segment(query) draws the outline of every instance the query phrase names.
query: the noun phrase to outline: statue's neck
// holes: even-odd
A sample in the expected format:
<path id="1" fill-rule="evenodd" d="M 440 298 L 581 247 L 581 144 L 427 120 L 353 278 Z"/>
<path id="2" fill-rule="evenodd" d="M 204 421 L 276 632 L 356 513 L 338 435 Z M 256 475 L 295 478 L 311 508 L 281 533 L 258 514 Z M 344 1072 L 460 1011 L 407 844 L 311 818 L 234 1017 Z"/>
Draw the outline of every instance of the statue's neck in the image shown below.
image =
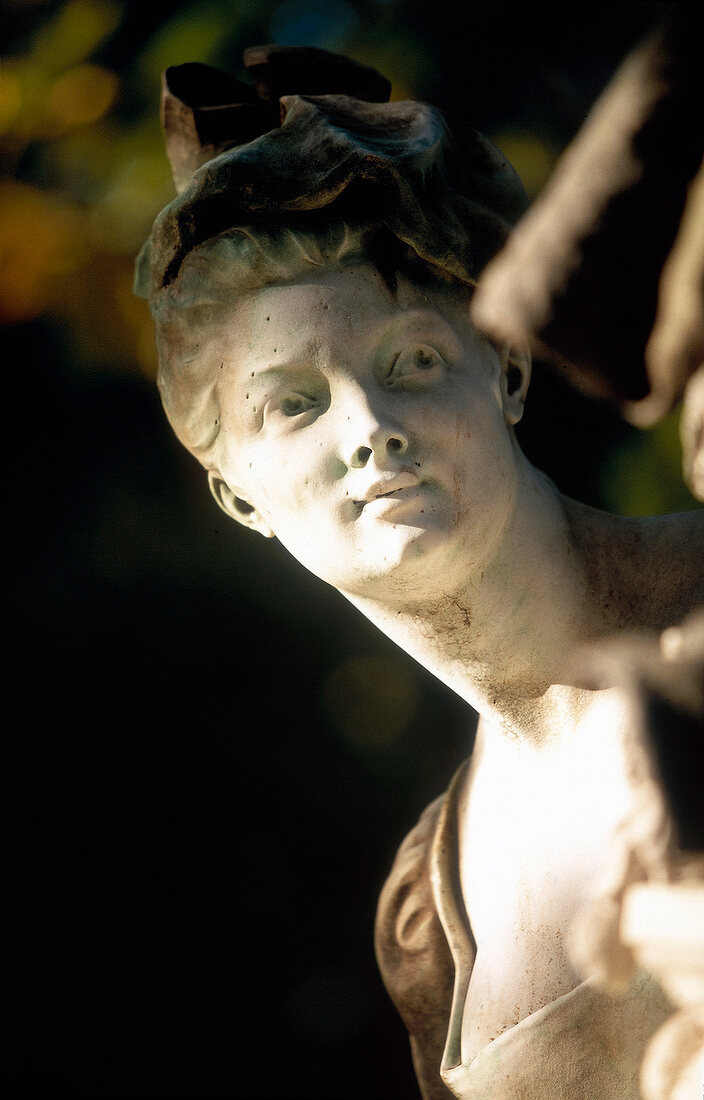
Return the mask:
<path id="1" fill-rule="evenodd" d="M 678 620 L 703 597 L 700 565 L 704 551 L 704 513 L 652 520 L 629 520 L 581 505 L 563 496 L 551 482 L 526 462 L 521 491 L 492 560 L 460 577 L 440 600 L 410 599 L 392 605 L 358 596 L 348 597 L 372 622 L 494 724 L 498 722 L 514 735 L 535 740 L 565 727 L 566 712 L 578 713 L 585 706 L 585 693 L 575 685 L 572 661 L 576 648 L 621 630 L 660 629 Z"/>
<path id="2" fill-rule="evenodd" d="M 492 558 L 456 576 L 451 590 L 446 591 L 441 599 L 412 599 L 390 606 L 380 601 L 354 597 L 351 601 L 383 631 L 484 716 L 517 718 L 523 702 L 532 706 L 559 678 L 564 655 L 589 636 L 589 605 L 584 574 L 573 546 L 570 526 L 561 499 L 553 484 L 526 463 L 521 489 Z"/>

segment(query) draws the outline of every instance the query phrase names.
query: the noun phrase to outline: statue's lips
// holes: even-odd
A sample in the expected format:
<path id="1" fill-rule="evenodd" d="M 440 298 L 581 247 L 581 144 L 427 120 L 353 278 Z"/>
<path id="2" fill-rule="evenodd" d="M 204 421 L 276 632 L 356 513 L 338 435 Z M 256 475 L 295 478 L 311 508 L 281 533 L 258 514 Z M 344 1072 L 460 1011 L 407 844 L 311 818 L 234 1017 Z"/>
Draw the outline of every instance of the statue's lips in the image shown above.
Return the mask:
<path id="1" fill-rule="evenodd" d="M 360 499 L 355 502 L 362 510 L 371 512 L 375 514 L 384 513 L 394 510 L 400 505 L 412 502 L 421 488 L 421 481 L 415 474 L 405 473 L 387 478 L 371 486 L 364 498 Z"/>
<path id="2" fill-rule="evenodd" d="M 371 485 L 361 497 L 357 498 L 355 502 L 363 507 L 383 499 L 402 497 L 408 490 L 417 489 L 420 484 L 420 479 L 413 473 L 404 471 L 397 474 L 392 474 L 382 478 Z"/>

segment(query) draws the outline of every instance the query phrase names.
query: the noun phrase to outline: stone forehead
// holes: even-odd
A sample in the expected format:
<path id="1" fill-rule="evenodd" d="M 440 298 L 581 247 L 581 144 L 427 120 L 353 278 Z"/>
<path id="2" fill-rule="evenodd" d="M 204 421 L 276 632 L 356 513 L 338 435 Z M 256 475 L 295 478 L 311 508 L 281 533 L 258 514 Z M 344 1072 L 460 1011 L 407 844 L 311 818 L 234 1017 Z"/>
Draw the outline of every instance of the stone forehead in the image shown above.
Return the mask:
<path id="1" fill-rule="evenodd" d="M 270 350 L 281 351 L 290 346 L 315 348 L 328 337 L 335 339 L 343 330 L 349 337 L 363 339 L 366 335 L 397 321 L 412 329 L 440 323 L 453 324 L 457 318 L 456 306 L 464 307 L 462 316 L 469 331 L 474 332 L 466 307 L 471 293 L 468 287 L 459 284 L 419 285 L 400 273 L 395 288 L 391 290 L 380 273 L 366 257 L 360 256 L 347 265 L 329 265 L 314 269 L 297 278 L 252 289 L 226 303 L 226 329 L 231 327 L 237 338 L 251 341 L 253 351 Z"/>

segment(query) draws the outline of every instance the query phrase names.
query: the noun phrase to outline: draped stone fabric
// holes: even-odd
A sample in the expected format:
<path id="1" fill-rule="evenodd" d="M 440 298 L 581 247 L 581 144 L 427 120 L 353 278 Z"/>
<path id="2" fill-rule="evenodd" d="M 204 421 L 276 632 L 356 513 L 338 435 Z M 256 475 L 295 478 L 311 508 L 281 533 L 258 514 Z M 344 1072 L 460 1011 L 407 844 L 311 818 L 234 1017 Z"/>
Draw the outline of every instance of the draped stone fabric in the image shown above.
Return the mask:
<path id="1" fill-rule="evenodd" d="M 203 65 L 181 66 L 164 74 L 163 123 L 179 195 L 156 218 L 151 235 L 137 262 L 135 292 L 148 298 L 175 281 L 186 256 L 199 245 L 235 227 L 324 215 L 357 225 L 385 227 L 429 263 L 472 286 L 528 203 L 520 180 L 503 155 L 490 142 L 460 119 L 448 122 L 435 107 L 415 102 L 372 102 L 358 96 L 382 95 L 381 76 L 375 85 L 367 69 L 361 78 L 344 76 L 346 66 L 321 67 L 314 83 L 306 69 L 306 50 L 298 63 L 287 53 L 286 80 L 275 74 L 267 79 L 266 49 L 256 48 L 252 65 L 259 91 L 274 95 L 283 87 L 292 89 L 275 100 L 258 98 L 253 88 Z M 301 87 L 308 89 L 333 83 L 332 94 L 298 94 L 296 73 Z M 337 92 L 338 87 L 358 87 L 356 95 Z"/>
<path id="2" fill-rule="evenodd" d="M 458 839 L 459 804 L 468 769 L 466 762 L 457 772 L 446 794 L 431 804 L 401 846 L 380 898 L 376 927 L 376 951 L 384 983 L 409 1032 L 416 1072 L 424 1100 L 567 1100 L 581 1096 L 596 1100 L 640 1100 L 638 1077 L 646 1046 L 673 1008 L 655 980 L 640 970 L 620 996 L 613 996 L 587 980 L 496 1037 L 469 1062 L 463 1062 L 461 1050 L 462 1021 L 476 950 L 460 887 Z"/>
<path id="3" fill-rule="evenodd" d="M 379 899 L 375 927 L 375 946 L 378 965 L 386 988 L 408 1031 L 415 1071 L 424 1100 L 449 1100 L 453 1096 L 442 1081 L 440 1070 L 447 1034 L 454 979 L 454 966 L 446 937 L 435 906 L 429 872 L 430 850 L 446 800 L 445 794 L 428 806 L 400 847 Z"/>

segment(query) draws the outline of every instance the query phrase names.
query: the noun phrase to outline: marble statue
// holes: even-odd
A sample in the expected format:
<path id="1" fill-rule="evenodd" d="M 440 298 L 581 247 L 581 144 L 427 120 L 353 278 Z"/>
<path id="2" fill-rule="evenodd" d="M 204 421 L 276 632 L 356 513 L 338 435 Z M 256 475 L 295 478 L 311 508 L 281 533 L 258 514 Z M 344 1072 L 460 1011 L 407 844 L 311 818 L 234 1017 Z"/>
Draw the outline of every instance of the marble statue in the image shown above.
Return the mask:
<path id="1" fill-rule="evenodd" d="M 615 635 L 665 631 L 704 602 L 704 513 L 638 520 L 608 515 L 567 498 L 525 458 L 514 436 L 530 387 L 528 342 L 500 343 L 480 334 L 470 318 L 470 301 L 481 272 L 527 206 L 520 182 L 501 154 L 479 134 L 420 103 L 388 103 L 388 83 L 369 69 L 319 51 L 269 47 L 246 51 L 253 87 L 201 65 L 180 66 L 166 73 L 162 116 L 178 196 L 159 216 L 137 264 L 137 292 L 149 297 L 156 326 L 163 405 L 176 434 L 205 468 L 211 493 L 228 516 L 265 537 L 277 537 L 301 564 L 332 586 L 480 714 L 475 748 L 443 796 L 427 808 L 401 847 L 380 899 L 375 938 L 382 976 L 407 1026 L 422 1096 L 516 1100 L 632 1100 L 647 1043 L 672 1012 L 672 1003 L 655 976 L 635 967 L 617 997 L 577 969 L 569 948 L 575 918 L 600 897 L 626 822 L 640 807 L 639 739 L 627 695 L 616 685 L 588 683 L 573 654 Z"/>

